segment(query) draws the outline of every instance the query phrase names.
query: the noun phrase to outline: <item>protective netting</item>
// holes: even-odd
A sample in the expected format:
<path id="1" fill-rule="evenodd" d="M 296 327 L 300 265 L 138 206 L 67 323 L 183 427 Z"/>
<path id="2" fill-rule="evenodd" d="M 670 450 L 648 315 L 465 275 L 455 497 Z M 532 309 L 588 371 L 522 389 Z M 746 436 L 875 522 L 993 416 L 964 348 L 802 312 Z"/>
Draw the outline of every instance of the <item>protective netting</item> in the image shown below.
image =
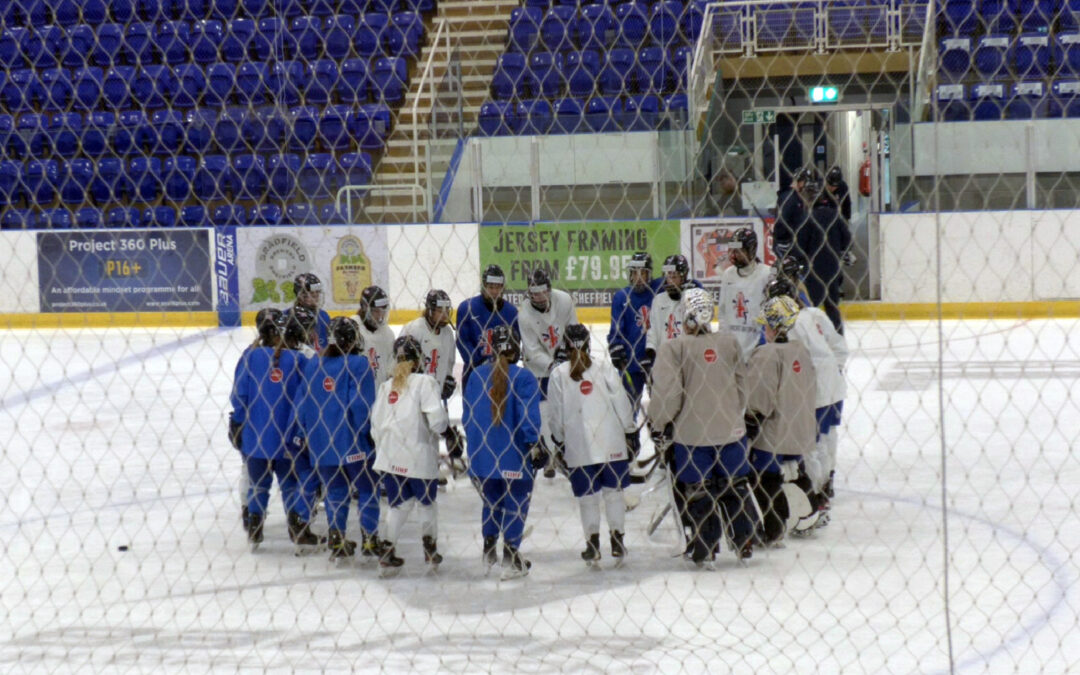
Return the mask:
<path id="1" fill-rule="evenodd" d="M 576 670 L 1069 671 L 1077 660 L 1076 480 L 1077 278 L 1076 148 L 1077 9 L 1072 2 L 596 2 L 363 1 L 265 2 L 14 0 L 0 9 L 0 201 L 4 387 L 2 621 L 0 660 L 10 672 L 193 670 Z"/>

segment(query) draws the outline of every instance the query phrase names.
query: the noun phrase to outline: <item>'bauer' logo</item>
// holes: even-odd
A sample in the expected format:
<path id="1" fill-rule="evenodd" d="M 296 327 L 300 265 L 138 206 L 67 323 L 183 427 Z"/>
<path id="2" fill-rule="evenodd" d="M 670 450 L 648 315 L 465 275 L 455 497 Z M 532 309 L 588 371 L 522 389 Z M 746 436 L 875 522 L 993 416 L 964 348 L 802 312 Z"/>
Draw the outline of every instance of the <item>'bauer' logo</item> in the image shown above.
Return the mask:
<path id="1" fill-rule="evenodd" d="M 710 348 L 705 350 L 704 355 L 704 360 L 708 363 L 714 363 L 717 359 L 717 355 L 716 351 Z"/>
<path id="2" fill-rule="evenodd" d="M 398 393 L 395 391 L 391 391 L 388 396 L 388 400 L 390 404 L 395 404 L 399 399 Z"/>
<path id="3" fill-rule="evenodd" d="M 283 380 L 283 375 L 282 371 L 278 368 L 273 368 L 270 372 L 269 378 L 271 382 L 275 383 L 279 383 Z"/>
<path id="4" fill-rule="evenodd" d="M 323 381 L 323 387 L 325 391 L 329 392 L 333 392 L 335 388 L 335 380 L 331 376 L 326 376 Z"/>
<path id="5" fill-rule="evenodd" d="M 593 385 L 589 380 L 585 380 L 580 383 L 580 390 L 583 395 L 590 395 L 593 389 Z"/>

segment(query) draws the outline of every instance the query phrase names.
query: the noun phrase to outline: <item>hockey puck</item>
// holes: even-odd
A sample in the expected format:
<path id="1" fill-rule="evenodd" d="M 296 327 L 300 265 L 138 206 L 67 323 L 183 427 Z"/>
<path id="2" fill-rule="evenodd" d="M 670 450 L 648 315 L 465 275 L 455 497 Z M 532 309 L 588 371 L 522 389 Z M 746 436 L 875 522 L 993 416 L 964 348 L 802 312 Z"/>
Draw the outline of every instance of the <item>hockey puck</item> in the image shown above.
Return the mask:
<path id="1" fill-rule="evenodd" d="M 128 551 L 128 546 L 126 545 L 121 545 L 119 546 L 118 547 L 118 551 L 124 552 Z"/>

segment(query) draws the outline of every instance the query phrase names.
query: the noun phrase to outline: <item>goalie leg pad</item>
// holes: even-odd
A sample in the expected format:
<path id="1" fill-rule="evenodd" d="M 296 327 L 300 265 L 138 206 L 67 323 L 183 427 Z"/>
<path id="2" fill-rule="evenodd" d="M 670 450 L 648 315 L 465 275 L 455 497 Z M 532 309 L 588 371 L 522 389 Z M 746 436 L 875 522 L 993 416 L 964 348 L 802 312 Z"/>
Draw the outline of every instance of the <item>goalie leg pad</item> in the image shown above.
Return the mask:
<path id="1" fill-rule="evenodd" d="M 714 496 L 711 492 L 708 484 L 704 482 L 686 484 L 686 515 L 690 525 L 690 549 L 694 562 L 701 562 L 712 557 L 712 553 L 720 535 L 719 522 L 716 512 L 716 504 Z"/>
<path id="2" fill-rule="evenodd" d="M 784 480 L 779 472 L 767 472 L 760 475 L 754 487 L 753 492 L 756 499 L 762 510 L 765 540 L 767 544 L 780 540 L 784 535 L 789 514 L 788 504 L 782 488 Z"/>
<path id="3" fill-rule="evenodd" d="M 749 480 L 745 477 L 737 477 L 729 481 L 717 482 L 716 492 L 718 502 L 723 505 L 723 510 L 727 517 L 726 529 L 731 540 L 737 552 L 753 537 L 757 523 L 756 512 L 751 501 L 752 497 Z"/>

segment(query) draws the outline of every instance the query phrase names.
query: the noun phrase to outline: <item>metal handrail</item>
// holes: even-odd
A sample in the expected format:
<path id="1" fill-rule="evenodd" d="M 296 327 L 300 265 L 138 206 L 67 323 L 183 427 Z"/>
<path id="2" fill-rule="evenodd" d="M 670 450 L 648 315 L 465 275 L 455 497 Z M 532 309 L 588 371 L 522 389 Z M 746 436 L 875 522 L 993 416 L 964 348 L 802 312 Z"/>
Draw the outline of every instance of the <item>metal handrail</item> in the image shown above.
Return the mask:
<path id="1" fill-rule="evenodd" d="M 443 19 L 437 19 L 436 24 L 436 32 L 431 42 L 431 46 L 417 89 L 417 95 L 411 108 L 413 128 L 412 141 L 412 146 L 414 162 L 414 177 L 416 184 L 417 192 L 423 192 L 420 183 L 420 140 L 419 136 L 422 126 L 419 117 L 419 104 L 426 85 L 430 86 L 431 94 L 431 102 L 433 106 L 436 92 L 436 83 L 432 72 L 435 61 L 435 56 L 439 52 L 440 40 L 445 41 L 445 57 L 444 62 L 448 64 L 451 56 L 449 24 Z M 428 212 L 429 220 L 432 215 Z M 414 209 L 416 205 L 414 201 Z"/>
<path id="2" fill-rule="evenodd" d="M 923 110 L 931 98 L 931 93 L 936 82 L 937 44 L 935 38 L 936 34 L 934 18 L 936 14 L 935 8 L 936 0 L 930 0 L 927 5 L 927 16 L 916 74 L 916 85 L 914 106 L 911 112 L 913 121 L 921 119 Z"/>
<path id="3" fill-rule="evenodd" d="M 425 211 L 430 212 L 430 206 L 428 202 L 426 191 L 418 184 L 405 184 L 367 185 L 349 185 L 341 187 L 335 195 L 335 208 L 337 212 L 341 213 L 341 205 L 343 196 L 347 197 L 350 192 L 360 192 L 361 201 L 365 195 L 373 195 L 409 192 L 414 195 L 414 209 L 416 204 L 415 195 L 420 194 L 420 201 Z M 346 199 L 346 219 L 353 225 L 352 199 Z"/>

